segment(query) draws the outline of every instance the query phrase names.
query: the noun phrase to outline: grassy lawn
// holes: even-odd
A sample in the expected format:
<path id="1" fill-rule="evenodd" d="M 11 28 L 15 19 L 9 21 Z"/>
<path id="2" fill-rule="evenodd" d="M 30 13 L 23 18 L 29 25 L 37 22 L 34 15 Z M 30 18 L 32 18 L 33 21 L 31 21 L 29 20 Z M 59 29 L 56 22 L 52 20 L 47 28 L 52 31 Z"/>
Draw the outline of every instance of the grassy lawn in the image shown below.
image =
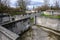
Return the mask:
<path id="1" fill-rule="evenodd" d="M 51 18 L 56 18 L 60 19 L 60 15 L 55 16 L 57 15 L 51 15 L 41 14 L 41 16 L 43 16 Z"/>
<path id="2" fill-rule="evenodd" d="M 23 15 L 24 14 L 25 15 L 27 13 L 23 12 L 14 12 L 10 13 L 11 16 L 18 15 Z"/>

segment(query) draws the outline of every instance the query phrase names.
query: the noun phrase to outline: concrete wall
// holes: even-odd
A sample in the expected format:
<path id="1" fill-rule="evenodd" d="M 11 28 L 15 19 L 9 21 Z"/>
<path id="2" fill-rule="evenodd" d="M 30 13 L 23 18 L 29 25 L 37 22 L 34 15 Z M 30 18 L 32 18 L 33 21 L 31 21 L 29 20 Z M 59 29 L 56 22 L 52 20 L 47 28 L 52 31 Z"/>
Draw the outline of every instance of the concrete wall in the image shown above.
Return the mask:
<path id="1" fill-rule="evenodd" d="M 16 40 L 19 36 L 13 32 L 12 32 L 9 30 L 1 26 L 0 27 L 0 40 Z"/>
<path id="2" fill-rule="evenodd" d="M 31 18 L 24 18 L 26 19 L 22 19 L 14 21 L 13 22 L 2 25 L 4 27 L 13 32 L 17 34 L 21 34 L 19 33 L 23 32 L 28 29 L 31 25 L 29 24 L 31 24 L 30 19 Z"/>
<path id="3" fill-rule="evenodd" d="M 0 17 L 0 23 L 9 22 L 10 21 L 10 17 L 6 16 L 8 17 Z"/>
<path id="4" fill-rule="evenodd" d="M 4 34 L 5 33 L 0 32 L 0 40 L 13 40 Z"/>
<path id="5" fill-rule="evenodd" d="M 37 25 L 41 25 L 52 29 L 59 30 L 60 32 L 60 20 L 59 19 L 55 19 L 43 17 L 39 16 L 41 17 L 36 17 L 36 23 Z"/>
<path id="6" fill-rule="evenodd" d="M 14 29 L 13 27 L 13 32 L 18 33 L 16 34 L 21 34 L 19 33 L 23 32 L 28 29 L 31 25 L 30 24 L 30 20 L 27 19 L 27 20 L 24 21 L 24 20 L 16 23 Z"/>
<path id="7" fill-rule="evenodd" d="M 0 23 L 2 23 L 10 21 L 10 15 L 7 13 L 0 13 Z"/>
<path id="8" fill-rule="evenodd" d="M 2 20 L 2 22 L 5 22 L 10 21 L 9 17 L 3 17 Z"/>

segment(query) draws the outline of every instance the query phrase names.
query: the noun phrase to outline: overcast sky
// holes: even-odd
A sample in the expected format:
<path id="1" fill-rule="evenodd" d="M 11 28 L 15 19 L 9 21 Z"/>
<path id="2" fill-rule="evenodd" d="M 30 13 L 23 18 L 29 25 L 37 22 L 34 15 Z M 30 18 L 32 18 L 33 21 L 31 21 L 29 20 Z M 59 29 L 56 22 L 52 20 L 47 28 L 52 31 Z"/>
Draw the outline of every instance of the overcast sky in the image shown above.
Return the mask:
<path id="1" fill-rule="evenodd" d="M 31 7 L 36 6 L 34 7 L 39 6 L 43 5 L 44 1 L 45 0 L 31 0 L 31 4 L 27 7 L 33 8 Z M 14 7 L 15 7 L 15 6 L 16 2 L 15 4 L 16 0 L 11 0 L 11 6 Z M 56 0 L 51 0 L 49 1 L 50 5 L 54 5 L 54 4 Z"/>
<path id="2" fill-rule="evenodd" d="M 36 6 L 43 3 L 43 0 L 31 0 L 31 5 L 30 6 L 36 5 Z M 14 6 L 16 1 L 17 0 L 11 0 L 11 6 Z"/>

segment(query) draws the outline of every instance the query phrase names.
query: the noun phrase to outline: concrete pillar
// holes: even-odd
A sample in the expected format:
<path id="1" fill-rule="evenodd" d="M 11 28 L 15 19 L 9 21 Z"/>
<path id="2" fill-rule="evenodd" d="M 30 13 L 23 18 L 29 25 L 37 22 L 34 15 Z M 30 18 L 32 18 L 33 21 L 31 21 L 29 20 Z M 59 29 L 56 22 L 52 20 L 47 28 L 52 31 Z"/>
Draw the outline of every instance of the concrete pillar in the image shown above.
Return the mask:
<path id="1" fill-rule="evenodd" d="M 34 16 L 34 24 L 36 24 L 36 16 Z"/>

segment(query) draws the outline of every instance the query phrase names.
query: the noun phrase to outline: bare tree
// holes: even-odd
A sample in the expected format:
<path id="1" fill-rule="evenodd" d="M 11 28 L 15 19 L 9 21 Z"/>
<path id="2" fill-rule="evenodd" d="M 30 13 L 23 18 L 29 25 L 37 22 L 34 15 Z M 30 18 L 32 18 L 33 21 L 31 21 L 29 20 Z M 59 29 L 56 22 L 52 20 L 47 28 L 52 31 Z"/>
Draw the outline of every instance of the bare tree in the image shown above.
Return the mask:
<path id="1" fill-rule="evenodd" d="M 0 7 L 1 5 L 1 0 L 0 1 Z"/>
<path id="2" fill-rule="evenodd" d="M 44 0 L 44 4 L 42 10 L 44 7 L 44 10 L 49 10 L 49 1 L 51 0 Z"/>
<path id="3" fill-rule="evenodd" d="M 10 0 L 2 0 L 2 4 L 6 5 L 4 6 L 9 6 L 10 4 Z"/>
<path id="4" fill-rule="evenodd" d="M 47 6 L 49 5 L 49 0 L 44 0 L 44 5 Z"/>
<path id="5" fill-rule="evenodd" d="M 0 8 L 1 6 L 1 0 L 0 1 Z"/>
<path id="6" fill-rule="evenodd" d="M 56 1 L 55 3 L 55 7 L 58 8 L 59 8 L 59 1 Z"/>
<path id="7" fill-rule="evenodd" d="M 1 0 L 0 0 L 0 4 L 1 4 Z"/>
<path id="8" fill-rule="evenodd" d="M 24 14 L 27 8 L 27 5 L 31 2 L 28 0 L 19 0 L 17 1 L 18 5 L 23 13 Z"/>

